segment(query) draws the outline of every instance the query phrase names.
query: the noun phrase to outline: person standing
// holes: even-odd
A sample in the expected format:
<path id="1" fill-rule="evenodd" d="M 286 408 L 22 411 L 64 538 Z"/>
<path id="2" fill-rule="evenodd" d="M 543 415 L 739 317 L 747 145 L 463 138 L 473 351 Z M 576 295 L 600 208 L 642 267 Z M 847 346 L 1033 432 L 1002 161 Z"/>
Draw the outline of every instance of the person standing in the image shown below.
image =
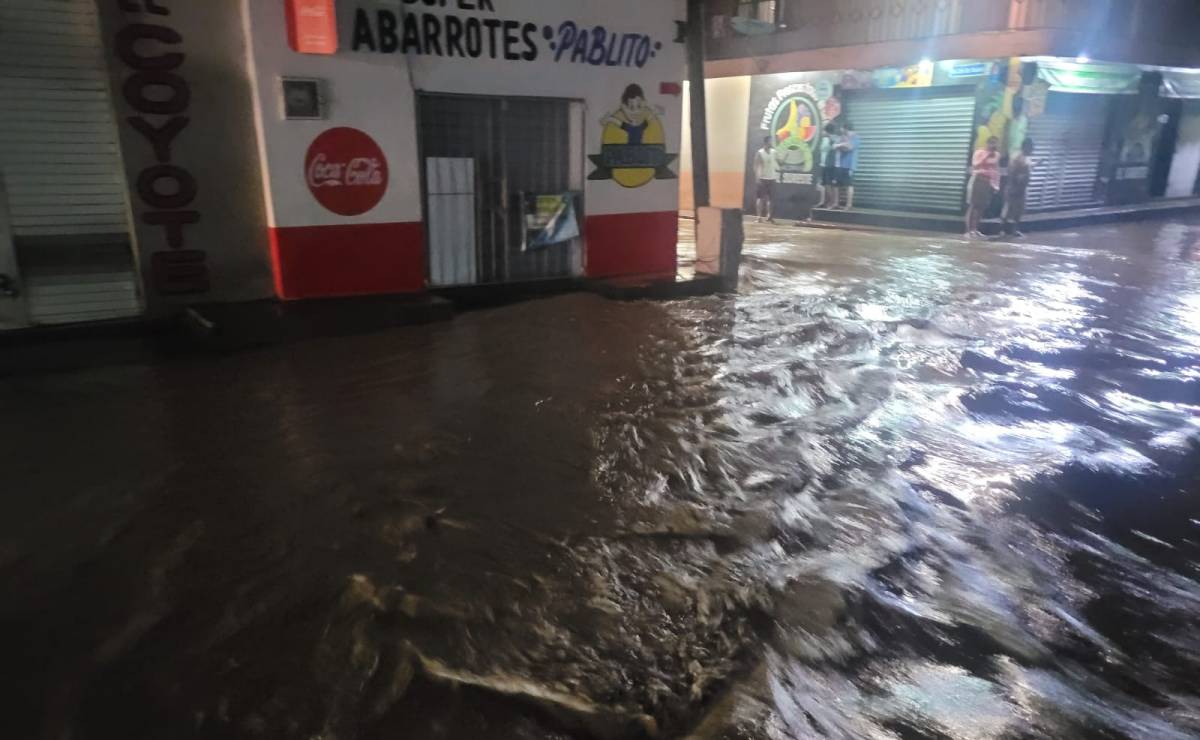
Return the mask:
<path id="1" fill-rule="evenodd" d="M 987 139 L 986 147 L 976 150 L 972 156 L 971 173 L 967 189 L 968 207 L 966 217 L 966 238 L 974 238 L 984 236 L 979 228 L 982 218 L 1000 188 L 999 139 L 993 136 Z"/>
<path id="2" fill-rule="evenodd" d="M 857 163 L 859 139 L 852 123 L 848 121 L 843 124 L 842 135 L 835 146 L 837 165 L 835 173 L 837 200 L 841 200 L 841 194 L 845 192 L 844 209 L 849 210 L 853 208 L 854 189 L 853 178 Z M 833 206 L 838 209 L 843 206 Z"/>
<path id="3" fill-rule="evenodd" d="M 824 128 L 824 134 L 821 138 L 818 152 L 820 199 L 815 208 L 824 209 L 837 206 L 837 195 L 835 182 L 836 158 L 835 146 L 840 140 L 837 126 L 833 123 L 828 123 Z"/>
<path id="4" fill-rule="evenodd" d="M 756 153 L 754 161 L 754 171 L 756 182 L 756 195 L 757 221 L 761 223 L 765 220 L 774 224 L 773 211 L 773 204 L 775 193 L 775 186 L 779 179 L 779 168 L 772 137 L 768 135 L 764 137 L 762 148 Z"/>
<path id="5" fill-rule="evenodd" d="M 1020 149 L 1011 159 L 1009 164 L 1002 224 L 1004 232 L 1016 237 L 1021 237 L 1020 225 L 1025 211 L 1027 190 L 1030 182 L 1033 163 L 1031 157 L 1034 151 L 1034 141 L 1030 138 L 1026 138 L 1022 141 Z"/>

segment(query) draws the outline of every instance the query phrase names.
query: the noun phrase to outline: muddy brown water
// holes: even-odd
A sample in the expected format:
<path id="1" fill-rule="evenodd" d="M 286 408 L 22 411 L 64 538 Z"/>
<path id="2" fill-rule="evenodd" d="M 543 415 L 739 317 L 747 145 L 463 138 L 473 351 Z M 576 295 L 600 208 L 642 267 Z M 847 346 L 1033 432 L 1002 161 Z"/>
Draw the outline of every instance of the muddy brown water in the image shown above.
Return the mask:
<path id="1" fill-rule="evenodd" d="M 0 706 L 5 738 L 723 738 L 1182 738 L 1200 735 L 1200 452 L 1200 222 L 1183 220 L 1096 227 L 1009 243 L 750 226 L 741 294 L 656 304 L 571 295 L 463 315 L 449 323 L 212 358 L 0 379 L 0 644 L 4 661 Z"/>

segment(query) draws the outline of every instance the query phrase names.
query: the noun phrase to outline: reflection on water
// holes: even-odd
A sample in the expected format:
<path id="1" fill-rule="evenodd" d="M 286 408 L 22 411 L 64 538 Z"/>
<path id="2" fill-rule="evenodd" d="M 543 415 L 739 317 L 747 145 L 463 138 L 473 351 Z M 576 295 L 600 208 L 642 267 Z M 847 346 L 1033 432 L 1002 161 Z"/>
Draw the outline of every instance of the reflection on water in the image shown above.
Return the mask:
<path id="1" fill-rule="evenodd" d="M 616 303 L 575 295 L 463 316 L 447 326 L 309 344 L 194 365 L 123 369 L 6 383 L 0 409 L 25 420 L 21 441 L 4 453 L 16 489 L 0 542 L 5 631 L 21 681 L 4 692 L 24 705 L 22 731 L 54 736 L 378 738 L 390 737 L 1005 738 L 1023 737 L 1188 738 L 1200 733 L 1200 587 L 1197 583 L 1200 493 L 1200 226 L 1173 222 L 1102 227 L 1015 244 L 750 226 L 741 294 L 664 304 Z M 82 413 L 122 424 L 111 440 L 69 430 Z M 50 467 L 41 449 L 53 443 L 89 465 Z"/>

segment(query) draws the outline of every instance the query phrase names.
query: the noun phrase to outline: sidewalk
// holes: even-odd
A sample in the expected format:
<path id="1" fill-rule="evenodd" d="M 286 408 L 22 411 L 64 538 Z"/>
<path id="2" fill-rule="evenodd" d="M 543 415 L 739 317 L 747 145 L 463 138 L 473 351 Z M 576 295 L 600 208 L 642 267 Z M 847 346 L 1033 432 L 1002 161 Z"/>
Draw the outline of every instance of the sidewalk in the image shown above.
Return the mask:
<path id="1" fill-rule="evenodd" d="M 1027 214 L 1022 223 L 1022 230 L 1027 232 L 1051 230 L 1076 226 L 1134 220 L 1179 214 L 1200 209 L 1200 197 L 1150 201 L 1145 203 L 1094 207 L 1070 210 Z M 842 210 L 814 209 L 812 222 L 802 222 L 802 225 L 830 228 L 851 228 L 872 227 L 894 230 L 960 233 L 964 230 L 963 217 L 949 214 L 926 214 L 886 210 L 857 208 L 849 211 Z M 988 235 L 999 234 L 1001 225 L 999 219 L 987 219 L 981 225 L 981 230 Z"/>

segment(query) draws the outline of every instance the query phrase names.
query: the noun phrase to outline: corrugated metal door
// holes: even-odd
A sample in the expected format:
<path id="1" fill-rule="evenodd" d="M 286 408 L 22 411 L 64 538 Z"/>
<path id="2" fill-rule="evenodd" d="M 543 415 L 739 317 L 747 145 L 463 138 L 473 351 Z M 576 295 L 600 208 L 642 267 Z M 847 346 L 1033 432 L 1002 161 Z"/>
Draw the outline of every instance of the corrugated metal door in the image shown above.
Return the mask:
<path id="1" fill-rule="evenodd" d="M 962 89 L 943 92 L 881 91 L 849 94 L 845 119 L 853 123 L 860 138 L 857 168 L 855 175 L 855 202 L 858 206 L 881 209 L 926 212 L 962 212 L 976 100 L 971 92 Z"/>
<path id="2" fill-rule="evenodd" d="M 568 100 L 471 96 L 421 95 L 419 102 L 421 149 L 426 162 L 426 215 L 433 215 L 436 208 L 430 200 L 436 197 L 429 176 L 429 159 L 472 160 L 476 179 L 474 186 L 476 247 L 473 266 L 452 263 L 466 254 L 455 250 L 437 252 L 441 247 L 432 234 L 429 243 L 431 267 L 438 264 L 438 273 L 431 272 L 431 281 L 439 285 L 439 277 L 472 275 L 475 284 L 517 282 L 582 274 L 582 239 L 534 251 L 525 249 L 523 208 L 527 194 L 559 194 L 582 189 L 582 105 Z"/>
<path id="3" fill-rule="evenodd" d="M 1034 161 L 1036 165 L 1031 176 L 1027 197 L 1027 208 L 1032 211 L 1085 207 L 1101 203 L 1097 186 L 1103 148 L 1108 109 L 1112 96 L 1084 94 L 1050 93 L 1045 113 L 1030 119 L 1027 134 L 1035 143 Z"/>
<path id="4" fill-rule="evenodd" d="M 32 323 L 50 324 L 114 318 L 138 314 L 141 310 L 130 241 L 126 190 L 93 0 L 0 0 L 0 174 L 5 180 L 14 246 L 19 260 Z"/>

